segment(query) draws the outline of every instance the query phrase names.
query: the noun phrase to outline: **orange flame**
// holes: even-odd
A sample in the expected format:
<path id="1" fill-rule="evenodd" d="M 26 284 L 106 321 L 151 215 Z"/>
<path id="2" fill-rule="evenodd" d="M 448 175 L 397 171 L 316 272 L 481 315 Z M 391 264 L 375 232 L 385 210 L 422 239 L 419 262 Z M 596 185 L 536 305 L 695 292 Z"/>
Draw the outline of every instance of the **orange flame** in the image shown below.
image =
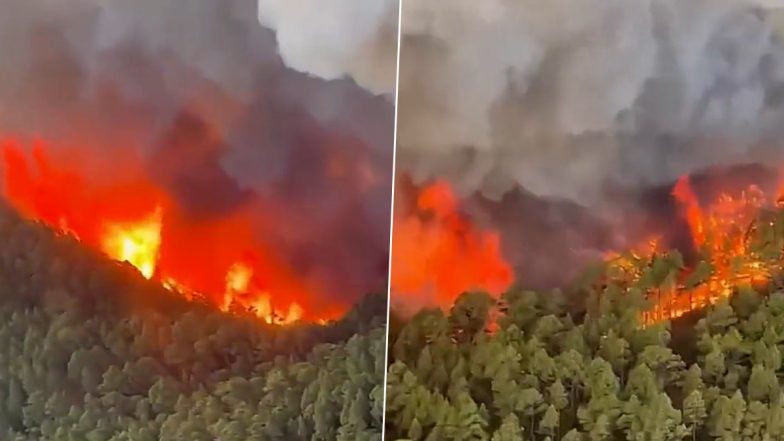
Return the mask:
<path id="1" fill-rule="evenodd" d="M 107 223 L 105 233 L 102 239 L 102 249 L 110 257 L 116 260 L 130 263 L 138 269 L 146 279 L 150 279 L 154 274 L 158 259 L 161 240 L 162 216 L 162 209 L 159 205 L 151 215 L 135 223 Z"/>
<path id="2" fill-rule="evenodd" d="M 676 183 L 672 191 L 672 195 L 681 206 L 686 219 L 691 230 L 692 237 L 696 245 L 701 247 L 705 242 L 705 233 L 703 220 L 704 216 L 696 195 L 693 190 L 689 180 L 687 176 L 682 176 Z"/>
<path id="3" fill-rule="evenodd" d="M 235 263 L 229 270 L 226 277 L 226 288 L 221 306 L 221 310 L 228 311 L 234 303 L 254 312 L 258 316 L 268 323 L 289 324 L 301 319 L 304 311 L 298 303 L 292 302 L 288 307 L 288 311 L 284 313 L 271 307 L 270 293 L 254 289 L 251 285 L 254 274 L 253 269 L 248 265 L 241 263 Z"/>
<path id="4" fill-rule="evenodd" d="M 100 250 L 112 259 L 132 264 L 147 279 L 159 280 L 164 287 L 189 299 L 204 298 L 213 300 L 219 308 L 225 311 L 236 308 L 253 312 L 268 323 L 287 324 L 303 319 L 320 321 L 337 316 L 344 308 L 333 305 L 321 306 L 322 312 L 316 316 L 301 305 L 315 301 L 294 272 L 254 238 L 254 218 L 238 213 L 218 221 L 196 221 L 186 218 L 164 191 L 153 184 L 131 163 L 123 163 L 121 168 L 108 172 L 106 182 L 87 178 L 84 161 L 70 161 L 65 153 L 54 163 L 47 154 L 43 142 L 37 141 L 32 148 L 32 165 L 28 161 L 19 142 L 9 139 L 3 143 L 4 175 L 4 196 L 23 216 L 40 221 L 62 234 L 72 235 L 84 244 Z"/>
<path id="5" fill-rule="evenodd" d="M 681 208 L 681 212 L 688 224 L 694 245 L 703 255 L 704 264 L 708 264 L 711 270 L 708 276 L 694 287 L 687 288 L 684 283 L 696 270 L 692 268 L 680 268 L 676 283 L 651 289 L 647 296 L 655 300 L 654 308 L 644 313 L 643 321 L 648 323 L 675 318 L 704 307 L 732 294 L 737 287 L 744 285 L 754 285 L 767 282 L 773 269 L 752 251 L 750 244 L 752 227 L 762 208 L 771 203 L 758 186 L 752 185 L 735 196 L 722 192 L 715 201 L 706 207 L 701 205 L 687 177 L 681 177 L 673 188 L 672 195 Z M 630 281 L 639 280 L 644 269 L 658 251 L 652 247 L 649 252 L 640 254 L 646 257 L 637 262 L 621 259 L 613 262 L 613 267 L 621 270 Z"/>
<path id="6" fill-rule="evenodd" d="M 511 285 L 513 278 L 511 266 L 502 258 L 499 233 L 492 231 L 484 231 L 478 228 L 459 212 L 459 202 L 447 182 L 440 181 L 431 184 L 419 192 L 414 212 L 409 216 L 396 220 L 393 229 L 393 257 L 391 287 L 395 295 L 403 296 L 415 303 L 417 299 L 433 297 L 437 305 L 448 306 L 462 293 L 473 289 L 482 290 L 495 294 L 501 293 Z"/>

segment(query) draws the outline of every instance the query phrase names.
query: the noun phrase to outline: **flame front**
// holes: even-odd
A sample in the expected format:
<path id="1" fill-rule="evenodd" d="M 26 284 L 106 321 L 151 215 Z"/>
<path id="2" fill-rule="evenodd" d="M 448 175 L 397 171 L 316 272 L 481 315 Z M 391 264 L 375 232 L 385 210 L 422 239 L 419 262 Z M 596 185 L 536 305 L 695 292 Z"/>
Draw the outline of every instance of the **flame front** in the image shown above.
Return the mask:
<path id="1" fill-rule="evenodd" d="M 106 172 L 106 182 L 98 182 L 85 169 L 84 161 L 68 159 L 79 151 L 65 153 L 54 162 L 40 140 L 33 146 L 31 166 L 19 142 L 7 139 L 3 144 L 4 174 L 4 197 L 24 216 L 44 223 L 59 233 L 72 236 L 84 244 L 99 250 L 111 258 L 134 266 L 145 278 L 159 281 L 164 287 L 189 299 L 203 298 L 214 302 L 219 309 L 226 311 L 251 311 L 267 323 L 286 324 L 301 320 L 322 321 L 342 313 L 342 306 L 329 305 L 329 312 L 316 315 L 305 308 L 314 300 L 296 274 L 269 249 L 255 241 L 255 218 L 240 212 L 216 221 L 201 222 L 186 217 L 164 190 L 154 184 L 136 167 L 128 163 L 114 163 L 118 168 Z"/>
<path id="2" fill-rule="evenodd" d="M 607 264 L 606 280 L 619 285 L 642 287 L 652 304 L 651 308 L 643 313 L 642 323 L 651 323 L 678 317 L 726 298 L 742 286 L 756 287 L 769 282 L 774 274 L 781 273 L 784 256 L 784 208 L 780 195 L 768 198 L 759 187 L 752 185 L 736 193 L 722 193 L 712 202 L 704 205 L 700 203 L 688 177 L 682 177 L 674 186 L 671 194 L 689 228 L 690 236 L 697 254 L 693 264 L 685 263 L 680 253 L 663 251 L 661 236 L 656 236 L 625 252 L 609 252 L 605 257 Z M 393 294 L 410 306 L 434 300 L 440 306 L 450 306 L 459 294 L 476 288 L 497 295 L 507 289 L 512 281 L 512 270 L 500 252 L 500 232 L 479 229 L 460 213 L 458 200 L 446 182 L 436 182 L 419 191 L 414 211 L 395 221 L 393 235 L 393 261 L 391 279 Z"/>
<path id="3" fill-rule="evenodd" d="M 781 271 L 781 245 L 765 239 L 759 244 L 757 229 L 775 227 L 775 221 L 762 222 L 760 218 L 765 208 L 776 206 L 778 198 L 768 198 L 759 187 L 752 185 L 735 195 L 721 193 L 715 201 L 706 207 L 701 205 L 687 177 L 681 177 L 673 188 L 672 195 L 689 227 L 692 241 L 699 254 L 699 261 L 693 268 L 685 265 L 672 269 L 675 277 L 667 282 L 648 289 L 647 296 L 654 301 L 652 308 L 644 313 L 643 322 L 648 323 L 675 318 L 714 303 L 729 296 L 740 286 L 758 286 L 768 282 L 773 274 Z M 640 281 L 646 271 L 650 270 L 655 259 L 669 257 L 655 246 L 641 251 L 631 251 L 622 255 L 615 253 L 610 257 L 610 275 L 619 275 L 620 283 L 635 283 Z M 771 258 L 762 256 L 759 250 L 765 247 L 775 255 Z"/>
<path id="4" fill-rule="evenodd" d="M 292 323 L 301 319 L 304 311 L 298 303 L 294 302 L 289 305 L 287 312 L 283 313 L 274 309 L 272 306 L 269 293 L 252 288 L 252 281 L 254 274 L 253 270 L 248 264 L 236 263 L 229 269 L 226 279 L 226 288 L 221 306 L 221 310 L 228 311 L 234 303 L 254 312 L 259 317 L 268 323 L 287 324 Z"/>
<path id="5" fill-rule="evenodd" d="M 428 298 L 443 306 L 448 306 L 462 293 L 468 290 L 483 290 L 498 295 L 512 285 L 513 271 L 502 255 L 500 247 L 500 236 L 497 232 L 481 230 L 459 211 L 459 202 L 448 183 L 440 180 L 419 191 L 414 212 L 395 221 L 393 229 L 393 259 L 391 279 L 392 290 L 396 296 L 401 296 L 412 302 Z"/>

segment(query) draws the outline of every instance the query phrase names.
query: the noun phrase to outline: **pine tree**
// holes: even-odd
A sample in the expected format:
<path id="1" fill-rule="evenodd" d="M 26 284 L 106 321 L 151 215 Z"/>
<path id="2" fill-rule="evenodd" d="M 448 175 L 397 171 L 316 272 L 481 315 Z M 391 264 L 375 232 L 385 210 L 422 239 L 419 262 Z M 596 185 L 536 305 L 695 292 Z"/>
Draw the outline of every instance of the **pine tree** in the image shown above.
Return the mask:
<path id="1" fill-rule="evenodd" d="M 754 365 L 752 369 L 748 382 L 748 399 L 751 401 L 761 401 L 766 402 L 775 397 L 779 397 L 779 384 L 775 372 L 766 368 L 761 365 Z"/>
<path id="2" fill-rule="evenodd" d="M 687 427 L 691 433 L 692 441 L 697 439 L 696 435 L 699 428 L 704 424 L 707 414 L 704 400 L 699 389 L 694 389 L 685 397 L 683 404 L 683 420 Z"/>
<path id="3" fill-rule="evenodd" d="M 560 415 L 557 409 L 553 405 L 549 405 L 540 420 L 538 431 L 541 434 L 557 438 L 559 435 L 558 430 L 560 423 Z"/>
<path id="4" fill-rule="evenodd" d="M 765 428 L 766 419 L 769 411 L 768 406 L 758 401 L 754 401 L 749 404 L 743 419 L 741 433 L 744 440 L 757 441 L 761 441 L 763 438 L 766 431 Z"/>
<path id="5" fill-rule="evenodd" d="M 687 396 L 692 392 L 696 390 L 703 391 L 705 386 L 702 377 L 702 371 L 698 364 L 692 364 L 683 376 L 681 383 L 681 389 L 684 395 Z"/>
<path id="6" fill-rule="evenodd" d="M 578 429 L 573 428 L 568 432 L 561 438 L 561 441 L 583 441 L 584 437 L 582 433 L 577 430 Z"/>
<path id="7" fill-rule="evenodd" d="M 420 441 L 423 436 L 423 429 L 421 425 L 418 420 L 419 419 L 414 418 L 408 430 L 408 439 L 412 441 Z"/>
<path id="8" fill-rule="evenodd" d="M 569 404 L 569 398 L 567 394 L 566 390 L 562 382 L 558 379 L 550 385 L 547 389 L 547 403 L 553 405 L 558 410 L 562 410 L 566 408 Z"/>
<path id="9" fill-rule="evenodd" d="M 511 413 L 504 418 L 501 425 L 492 437 L 492 441 L 523 441 L 524 437 L 524 430 L 515 414 Z"/>

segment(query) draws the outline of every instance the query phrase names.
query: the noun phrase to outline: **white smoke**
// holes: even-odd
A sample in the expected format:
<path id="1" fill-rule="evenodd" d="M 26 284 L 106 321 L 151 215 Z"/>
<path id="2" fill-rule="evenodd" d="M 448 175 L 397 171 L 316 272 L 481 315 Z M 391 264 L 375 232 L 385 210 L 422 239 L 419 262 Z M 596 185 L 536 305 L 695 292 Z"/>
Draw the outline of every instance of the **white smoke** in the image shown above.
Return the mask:
<path id="1" fill-rule="evenodd" d="M 330 80 L 350 76 L 360 85 L 373 92 L 381 94 L 392 94 L 395 85 L 398 7 L 398 0 L 313 0 L 303 1 L 281 0 L 258 0 L 258 16 L 261 24 L 275 30 L 282 58 L 292 68 Z"/>
<path id="2" fill-rule="evenodd" d="M 633 187 L 665 182 L 693 170 L 717 164 L 779 158 L 784 148 L 784 45 L 770 24 L 766 12 L 744 0 L 522 0 L 511 2 L 504 0 L 421 0 L 404 2 L 402 22 L 403 35 L 399 100 L 398 151 L 400 168 L 418 179 L 449 177 L 462 191 L 497 195 L 519 185 L 539 195 L 597 202 L 608 187 Z"/>

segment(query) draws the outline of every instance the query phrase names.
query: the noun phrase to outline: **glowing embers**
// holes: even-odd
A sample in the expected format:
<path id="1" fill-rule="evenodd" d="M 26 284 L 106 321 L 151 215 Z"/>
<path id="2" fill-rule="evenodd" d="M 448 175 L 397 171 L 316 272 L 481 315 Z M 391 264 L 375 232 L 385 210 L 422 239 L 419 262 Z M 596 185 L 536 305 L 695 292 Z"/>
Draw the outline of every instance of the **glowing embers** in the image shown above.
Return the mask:
<path id="1" fill-rule="evenodd" d="M 448 183 L 439 180 L 420 190 L 415 204 L 408 213 L 397 217 L 393 230 L 393 259 L 391 283 L 394 294 L 416 303 L 423 301 L 449 307 L 462 292 L 473 290 L 483 290 L 497 295 L 508 288 L 514 279 L 511 267 L 503 258 L 500 247 L 500 236 L 497 232 L 482 230 L 460 212 L 458 200 Z"/>
<path id="2" fill-rule="evenodd" d="M 107 222 L 101 245 L 104 252 L 110 257 L 116 260 L 130 263 L 140 271 L 145 278 L 149 279 L 154 275 L 158 259 L 161 243 L 162 209 L 159 205 L 153 213 L 137 222 Z"/>

